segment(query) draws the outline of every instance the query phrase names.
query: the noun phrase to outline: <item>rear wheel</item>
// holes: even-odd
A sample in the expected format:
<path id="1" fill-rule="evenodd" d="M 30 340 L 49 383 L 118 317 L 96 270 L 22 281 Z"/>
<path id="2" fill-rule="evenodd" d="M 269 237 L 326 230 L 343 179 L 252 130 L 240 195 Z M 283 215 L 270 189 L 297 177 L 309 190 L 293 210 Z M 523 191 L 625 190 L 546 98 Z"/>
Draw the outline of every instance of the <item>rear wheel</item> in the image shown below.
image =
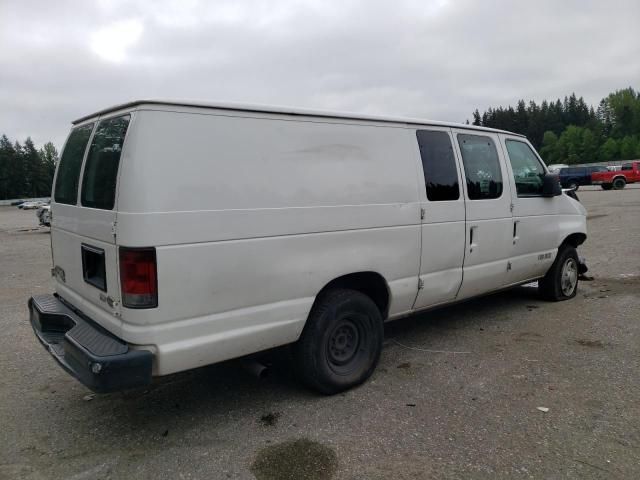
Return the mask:
<path id="1" fill-rule="evenodd" d="M 545 277 L 538 282 L 538 288 L 542 297 L 551 301 L 563 301 L 575 297 L 577 292 L 579 261 L 576 249 L 569 245 L 564 245 L 559 251 L 555 260 Z"/>
<path id="2" fill-rule="evenodd" d="M 575 181 L 570 181 L 568 187 L 569 188 L 576 191 L 579 189 L 579 184 Z"/>
<path id="3" fill-rule="evenodd" d="M 615 178 L 613 182 L 613 189 L 618 190 L 624 189 L 626 185 L 626 182 L 624 178 Z"/>
<path id="4" fill-rule="evenodd" d="M 382 348 L 383 336 L 383 323 L 382 316 L 375 303 L 367 296 L 357 291 L 345 289 L 337 289 L 328 292 L 319 297 L 310 314 L 299 341 L 293 347 L 295 367 L 301 380 L 311 388 L 325 394 L 334 394 L 362 383 L 372 374 L 379 360 Z"/>

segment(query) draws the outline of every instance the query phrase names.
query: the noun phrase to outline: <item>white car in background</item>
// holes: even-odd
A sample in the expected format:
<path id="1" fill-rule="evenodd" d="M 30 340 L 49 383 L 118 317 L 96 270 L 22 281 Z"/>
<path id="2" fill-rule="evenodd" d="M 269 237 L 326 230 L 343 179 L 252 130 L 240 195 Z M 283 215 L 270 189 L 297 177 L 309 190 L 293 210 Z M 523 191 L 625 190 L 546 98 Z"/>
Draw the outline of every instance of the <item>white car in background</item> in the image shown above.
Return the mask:
<path id="1" fill-rule="evenodd" d="M 25 210 L 31 209 L 35 209 L 39 208 L 42 204 L 42 202 L 28 201 L 18 205 L 18 208 Z"/>
<path id="2" fill-rule="evenodd" d="M 553 173 L 558 173 L 562 168 L 566 168 L 569 166 L 565 164 L 551 164 L 553 165 L 548 165 L 548 167 L 549 171 Z"/>

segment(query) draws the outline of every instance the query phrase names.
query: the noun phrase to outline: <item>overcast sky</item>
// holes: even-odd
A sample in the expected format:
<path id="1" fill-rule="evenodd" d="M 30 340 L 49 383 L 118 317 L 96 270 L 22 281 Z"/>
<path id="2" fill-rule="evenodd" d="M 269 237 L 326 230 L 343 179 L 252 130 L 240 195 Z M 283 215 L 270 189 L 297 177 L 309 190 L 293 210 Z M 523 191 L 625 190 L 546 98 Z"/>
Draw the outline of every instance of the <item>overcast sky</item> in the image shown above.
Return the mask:
<path id="1" fill-rule="evenodd" d="M 577 1 L 539 0 L 522 1 L 436 0 L 395 1 L 348 0 L 330 1 L 194 0 L 128 1 L 0 0 L 0 132 L 21 141 L 30 134 L 38 146 L 51 139 L 59 149 L 67 134 L 71 120 L 105 107 L 139 98 L 178 98 L 288 105 L 320 109 L 386 114 L 462 122 L 477 108 L 513 104 L 520 98 L 553 99 L 575 91 L 593 105 L 612 90 L 632 86 L 640 89 L 640 0 Z"/>

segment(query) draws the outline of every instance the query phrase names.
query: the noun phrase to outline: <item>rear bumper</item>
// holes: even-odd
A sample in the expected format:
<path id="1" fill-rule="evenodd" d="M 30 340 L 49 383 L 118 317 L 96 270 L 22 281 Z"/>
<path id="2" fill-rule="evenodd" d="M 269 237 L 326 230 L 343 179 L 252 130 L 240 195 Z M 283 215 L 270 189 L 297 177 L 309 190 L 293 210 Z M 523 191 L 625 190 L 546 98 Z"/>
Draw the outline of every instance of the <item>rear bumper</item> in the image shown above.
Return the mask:
<path id="1" fill-rule="evenodd" d="M 65 370 L 93 391 L 100 393 L 112 392 L 146 385 L 151 382 L 152 362 L 152 352 L 145 350 L 131 350 L 127 343 L 116 337 L 101 327 L 72 310 L 55 295 L 39 295 L 30 298 L 28 303 L 31 324 L 38 339 Z"/>

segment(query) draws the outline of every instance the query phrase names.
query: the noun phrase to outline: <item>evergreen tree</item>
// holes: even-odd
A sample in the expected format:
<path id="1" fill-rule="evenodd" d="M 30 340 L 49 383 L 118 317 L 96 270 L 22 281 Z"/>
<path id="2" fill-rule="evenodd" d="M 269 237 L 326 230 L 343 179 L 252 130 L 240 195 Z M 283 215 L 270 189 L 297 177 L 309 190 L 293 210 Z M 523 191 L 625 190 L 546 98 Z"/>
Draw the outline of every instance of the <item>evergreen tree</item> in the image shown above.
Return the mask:
<path id="1" fill-rule="evenodd" d="M 30 137 L 28 137 L 25 142 L 22 152 L 23 161 L 25 170 L 25 184 L 26 189 L 25 194 L 31 197 L 38 197 L 47 189 L 45 174 L 41 158 Z"/>
<path id="2" fill-rule="evenodd" d="M 15 153 L 14 154 L 9 165 L 9 198 L 17 198 L 27 195 L 27 187 L 26 168 L 24 160 L 23 149 L 21 145 L 16 141 L 13 147 Z"/>
<path id="3" fill-rule="evenodd" d="M 480 126 L 482 123 L 481 117 L 479 112 L 477 108 L 473 113 L 473 125 Z"/>
<path id="4" fill-rule="evenodd" d="M 612 135 L 617 138 L 622 138 L 628 135 L 637 134 L 640 130 L 640 95 L 631 88 L 619 90 L 609 95 L 607 99 L 610 109 L 612 128 Z"/>
<path id="5" fill-rule="evenodd" d="M 57 149 L 55 147 L 52 142 L 47 142 L 39 152 L 44 171 L 44 175 L 46 182 L 45 192 L 43 195 L 49 196 L 51 192 L 55 169 L 59 160 Z"/>
<path id="6" fill-rule="evenodd" d="M 0 199 L 12 198 L 10 195 L 11 191 L 10 186 L 12 181 L 11 172 L 11 168 L 13 167 L 15 159 L 15 150 L 12 144 L 6 136 L 5 134 L 0 137 Z"/>

